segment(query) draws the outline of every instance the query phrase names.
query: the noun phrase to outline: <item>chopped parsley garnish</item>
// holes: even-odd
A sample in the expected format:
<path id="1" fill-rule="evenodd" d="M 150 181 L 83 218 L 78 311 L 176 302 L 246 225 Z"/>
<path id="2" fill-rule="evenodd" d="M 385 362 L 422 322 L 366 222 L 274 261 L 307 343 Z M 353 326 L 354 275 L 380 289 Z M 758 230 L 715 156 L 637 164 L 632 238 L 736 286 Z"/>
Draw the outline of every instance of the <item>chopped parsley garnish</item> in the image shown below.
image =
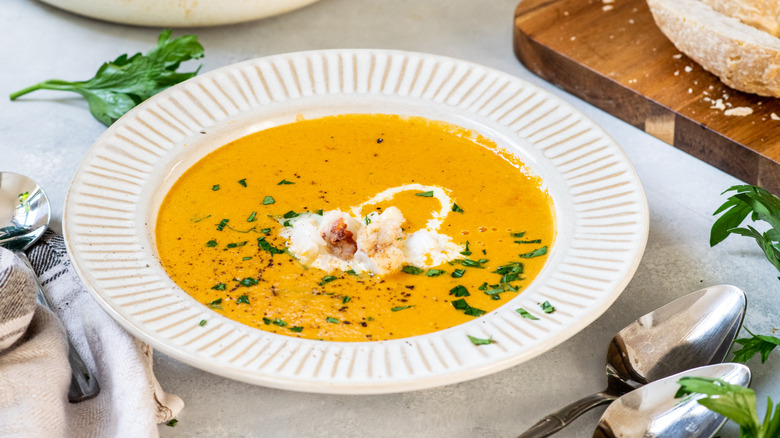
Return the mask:
<path id="1" fill-rule="evenodd" d="M 426 197 L 433 197 L 434 195 L 433 191 L 428 191 L 424 192 L 420 192 L 415 194 L 415 196 Z"/>
<path id="2" fill-rule="evenodd" d="M 213 309 L 217 309 L 221 310 L 222 308 L 222 304 L 221 306 L 222 300 L 222 298 L 219 298 L 209 303 L 209 307 Z"/>
<path id="3" fill-rule="evenodd" d="M 275 202 L 274 198 L 271 196 L 267 196 L 263 199 L 262 203 L 263 205 L 267 205 L 274 204 Z"/>
<path id="4" fill-rule="evenodd" d="M 319 283 L 317 283 L 321 286 L 322 286 L 333 281 L 338 279 L 338 277 L 330 275 L 326 275 L 328 276 L 323 277 Z"/>
<path id="5" fill-rule="evenodd" d="M 198 223 L 202 221 L 211 217 L 211 215 L 210 214 L 200 218 L 197 217 L 197 214 L 196 214 L 191 217 L 190 221 L 194 223 Z"/>
<path id="6" fill-rule="evenodd" d="M 212 191 L 218 191 L 220 189 L 220 185 L 218 184 L 216 184 L 212 186 Z"/>
<path id="7" fill-rule="evenodd" d="M 175 427 L 175 426 L 178 422 L 178 420 L 174 418 L 167 422 L 166 425 L 171 427 Z"/>
<path id="8" fill-rule="evenodd" d="M 455 203 L 454 202 L 451 209 L 453 212 L 464 213 L 464 210 Z"/>
<path id="9" fill-rule="evenodd" d="M 546 246 L 542 246 L 544 247 L 538 248 L 528 253 L 520 254 L 519 253 L 519 257 L 524 258 L 532 258 L 540 256 L 547 254 L 548 247 Z"/>
<path id="10" fill-rule="evenodd" d="M 278 318 L 272 319 L 264 317 L 262 319 L 264 323 L 264 324 L 269 325 L 274 324 L 272 325 L 276 325 L 280 327 L 286 327 L 288 324 L 284 321 Z"/>
<path id="11" fill-rule="evenodd" d="M 243 242 L 232 243 L 228 243 L 225 248 L 224 250 L 232 249 L 233 248 L 242 247 L 246 245 L 247 241 L 241 241 Z"/>
<path id="12" fill-rule="evenodd" d="M 293 332 L 299 333 L 303 331 L 303 327 L 299 326 L 293 326 L 295 327 L 290 327 L 289 330 Z"/>
<path id="13" fill-rule="evenodd" d="M 518 238 L 523 238 L 526 232 L 524 230 L 523 232 L 513 233 L 511 233 L 511 237 Z"/>
<path id="14" fill-rule="evenodd" d="M 486 313 L 486 312 L 480 309 L 471 306 L 467 303 L 465 299 L 461 298 L 462 299 L 452 301 L 452 305 L 459 310 L 463 310 L 466 315 L 473 316 L 480 316 Z"/>
<path id="15" fill-rule="evenodd" d="M 501 275 L 514 274 L 523 274 L 524 270 L 524 266 L 522 262 L 511 262 L 507 264 L 500 266 L 493 272 Z"/>
<path id="16" fill-rule="evenodd" d="M 240 295 L 236 301 L 237 304 L 249 304 L 249 300 L 247 295 Z"/>
<path id="17" fill-rule="evenodd" d="M 229 221 L 229 219 L 222 219 L 219 224 L 217 224 L 216 228 L 218 231 L 222 231 L 225 227 Z"/>
<path id="18" fill-rule="evenodd" d="M 433 277 L 441 275 L 446 273 L 446 271 L 438 269 L 430 269 L 426 272 L 426 276 L 429 277 Z"/>
<path id="19" fill-rule="evenodd" d="M 543 311 L 548 314 L 552 313 L 556 310 L 554 306 L 551 305 L 549 301 L 546 301 L 540 305 Z"/>
<path id="20" fill-rule="evenodd" d="M 455 269 L 451 275 L 451 277 L 456 278 L 460 278 L 464 275 L 466 270 L 464 269 Z"/>
<path id="21" fill-rule="evenodd" d="M 276 184 L 279 185 L 287 185 L 294 184 L 294 182 L 289 181 L 285 179 Z"/>
<path id="22" fill-rule="evenodd" d="M 461 285 L 458 285 L 450 290 L 448 294 L 458 297 L 463 297 L 470 296 L 470 294 L 467 289 L 467 288 Z"/>
<path id="23" fill-rule="evenodd" d="M 266 234 L 266 235 L 270 234 L 271 229 L 269 228 L 264 228 L 260 230 L 261 232 Z"/>
<path id="24" fill-rule="evenodd" d="M 268 242 L 265 239 L 265 237 L 259 237 L 258 239 L 257 237 L 258 245 L 263 250 L 267 251 L 273 255 L 274 254 L 281 254 L 285 252 L 285 250 L 284 249 L 280 249 L 273 246 Z"/>
<path id="25" fill-rule="evenodd" d="M 473 253 L 469 250 L 469 241 L 466 241 L 465 248 L 465 250 L 460 252 L 461 255 L 469 256 Z"/>
<path id="26" fill-rule="evenodd" d="M 409 274 L 416 275 L 418 275 L 424 272 L 424 270 L 420 268 L 411 265 L 407 265 L 402 268 L 402 272 Z"/>
<path id="27" fill-rule="evenodd" d="M 404 306 L 391 308 L 391 311 L 395 312 L 407 309 L 414 307 L 414 305 L 407 305 L 409 306 Z"/>
<path id="28" fill-rule="evenodd" d="M 327 322 L 337 324 L 340 322 L 337 318 L 331 317 L 327 317 L 326 320 Z"/>
<path id="29" fill-rule="evenodd" d="M 536 239 L 534 240 L 515 240 L 514 243 L 521 244 L 536 244 L 541 243 L 541 239 Z"/>
<path id="30" fill-rule="evenodd" d="M 259 282 L 258 280 L 252 277 L 247 277 L 241 280 L 237 280 L 240 286 L 248 287 L 257 285 Z M 246 297 L 245 295 L 242 297 Z M 239 300 L 241 299 L 240 297 Z"/>
<path id="31" fill-rule="evenodd" d="M 244 257 L 243 256 L 242 261 L 247 261 L 252 259 L 252 257 L 250 256 L 246 256 L 248 257 Z"/>
<path id="32" fill-rule="evenodd" d="M 253 211 L 249 216 L 247 219 L 247 222 L 253 222 L 257 220 L 256 218 L 257 212 L 255 211 Z"/>
<path id="33" fill-rule="evenodd" d="M 352 298 L 348 296 L 344 296 L 342 299 L 342 303 L 344 304 L 348 303 L 351 299 Z"/>
<path id="34" fill-rule="evenodd" d="M 216 240 L 211 240 L 206 243 L 207 248 L 208 247 L 216 247 L 218 244 Z"/>
<path id="35" fill-rule="evenodd" d="M 358 274 L 352 269 L 349 270 L 345 272 L 348 274 L 354 276 L 359 276 L 359 274 Z"/>
<path id="36" fill-rule="evenodd" d="M 217 284 L 211 287 L 211 289 L 215 290 L 219 290 L 222 291 L 226 290 L 226 286 L 225 283 L 217 283 Z M 220 300 L 221 302 L 221 299 Z"/>
<path id="37" fill-rule="evenodd" d="M 319 215 L 322 216 L 323 214 L 323 209 L 319 209 L 314 212 L 314 213 Z"/>
<path id="38" fill-rule="evenodd" d="M 370 218 L 368 217 L 370 216 L 366 216 L 365 215 L 364 220 L 365 225 L 369 225 L 372 222 Z"/>
<path id="39" fill-rule="evenodd" d="M 487 290 L 488 286 L 488 284 L 489 283 L 485 282 L 483 284 L 478 287 L 478 290 L 484 291 Z"/>
<path id="40" fill-rule="evenodd" d="M 298 216 L 299 214 L 293 211 L 289 211 L 283 215 L 283 218 L 288 219 L 294 218 Z"/>
<path id="41" fill-rule="evenodd" d="M 539 320 L 539 318 L 533 315 L 529 312 L 523 308 L 519 308 L 515 310 L 517 311 L 516 312 L 521 315 L 521 316 L 530 320 Z"/>
<path id="42" fill-rule="evenodd" d="M 477 261 L 466 258 L 467 259 L 459 259 L 453 260 L 453 262 L 462 264 L 464 266 L 468 267 L 472 267 L 484 269 L 484 268 L 485 267 L 481 265 L 489 261 L 488 259 L 481 259 Z"/>
<path id="43" fill-rule="evenodd" d="M 247 187 L 246 179 L 240 179 L 242 180 L 238 180 L 238 183 L 244 187 Z"/>
<path id="44" fill-rule="evenodd" d="M 199 326 L 201 326 L 201 327 L 206 325 L 207 321 L 204 319 L 200 321 Z"/>
<path id="45" fill-rule="evenodd" d="M 492 337 L 491 337 L 487 339 L 481 338 L 477 338 L 470 335 L 467 335 L 472 344 L 477 345 L 486 345 L 494 343 L 496 341 L 493 341 Z"/>

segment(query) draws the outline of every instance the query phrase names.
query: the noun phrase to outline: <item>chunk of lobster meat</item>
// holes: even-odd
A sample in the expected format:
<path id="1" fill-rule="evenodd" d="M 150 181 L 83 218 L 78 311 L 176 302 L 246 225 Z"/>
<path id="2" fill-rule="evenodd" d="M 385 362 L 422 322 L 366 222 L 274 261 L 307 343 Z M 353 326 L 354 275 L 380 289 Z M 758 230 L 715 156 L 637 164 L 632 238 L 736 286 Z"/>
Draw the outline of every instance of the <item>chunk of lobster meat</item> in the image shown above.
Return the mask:
<path id="1" fill-rule="evenodd" d="M 327 249 L 330 254 L 343 260 L 351 260 L 359 247 L 353 237 L 353 233 L 347 229 L 347 225 L 343 218 L 338 218 L 320 235 L 327 244 Z"/>

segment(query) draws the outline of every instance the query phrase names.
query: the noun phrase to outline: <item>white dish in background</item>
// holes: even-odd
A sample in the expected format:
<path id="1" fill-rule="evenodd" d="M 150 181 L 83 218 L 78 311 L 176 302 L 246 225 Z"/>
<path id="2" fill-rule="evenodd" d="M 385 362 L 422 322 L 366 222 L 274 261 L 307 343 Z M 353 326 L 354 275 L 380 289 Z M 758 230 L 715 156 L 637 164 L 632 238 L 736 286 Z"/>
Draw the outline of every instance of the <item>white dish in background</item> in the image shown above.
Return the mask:
<path id="1" fill-rule="evenodd" d="M 309 5 L 317 0 L 203 0 L 39 0 L 67 11 L 92 18 L 113 22 L 134 25 L 160 27 L 183 27 L 224 25 L 254 20 L 284 13 Z"/>
<path id="2" fill-rule="evenodd" d="M 479 377 L 524 362 L 563 342 L 602 315 L 624 289 L 637 267 L 647 241 L 648 207 L 640 181 L 625 154 L 597 125 L 562 100 L 513 76 L 472 63 L 439 56 L 387 50 L 328 50 L 271 56 L 229 66 L 199 76 L 151 98 L 112 125 L 89 150 L 74 178 L 65 204 L 64 233 L 73 264 L 100 304 L 135 336 L 173 357 L 210 372 L 250 383 L 292 390 L 328 393 L 387 393 L 427 388 Z M 154 234 L 155 215 L 167 191 L 184 171 L 212 150 L 252 132 L 293 121 L 300 115 L 307 118 L 346 113 L 395 113 L 446 121 L 477 131 L 519 156 L 532 171 L 543 178 L 553 199 L 558 231 L 544 268 L 535 281 L 500 308 L 470 322 L 435 333 L 390 341 L 348 343 L 315 341 L 279 335 L 255 329 L 223 317 L 191 298 L 170 280 L 155 255 Z M 515 308 L 537 309 L 547 299 L 558 309 L 536 321 L 522 318 Z M 491 345 L 473 346 L 467 335 L 497 341 Z"/>

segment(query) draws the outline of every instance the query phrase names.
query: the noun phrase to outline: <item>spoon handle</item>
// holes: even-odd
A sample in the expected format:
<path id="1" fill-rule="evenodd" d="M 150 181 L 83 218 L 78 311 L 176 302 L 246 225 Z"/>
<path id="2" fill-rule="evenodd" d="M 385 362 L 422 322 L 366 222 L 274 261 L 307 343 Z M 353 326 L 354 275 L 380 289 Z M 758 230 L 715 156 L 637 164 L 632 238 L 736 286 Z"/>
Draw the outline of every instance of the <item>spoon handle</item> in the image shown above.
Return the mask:
<path id="1" fill-rule="evenodd" d="M 66 331 L 66 338 L 68 346 L 68 359 L 72 372 L 72 377 L 69 389 L 68 396 L 69 402 L 76 403 L 95 397 L 100 391 L 99 385 L 96 379 L 90 374 L 89 370 L 76 350 L 69 337 Z M 53 311 L 53 307 L 51 302 L 45 293 L 29 260 L 25 254 L 21 251 L 15 251 L 16 254 L 33 273 L 38 301 L 45 307 Z"/>
<path id="2" fill-rule="evenodd" d="M 614 401 L 617 397 L 604 392 L 600 392 L 583 398 L 545 417 L 530 428 L 521 434 L 518 438 L 540 438 L 547 437 L 561 430 L 585 412 L 595 407 Z"/>

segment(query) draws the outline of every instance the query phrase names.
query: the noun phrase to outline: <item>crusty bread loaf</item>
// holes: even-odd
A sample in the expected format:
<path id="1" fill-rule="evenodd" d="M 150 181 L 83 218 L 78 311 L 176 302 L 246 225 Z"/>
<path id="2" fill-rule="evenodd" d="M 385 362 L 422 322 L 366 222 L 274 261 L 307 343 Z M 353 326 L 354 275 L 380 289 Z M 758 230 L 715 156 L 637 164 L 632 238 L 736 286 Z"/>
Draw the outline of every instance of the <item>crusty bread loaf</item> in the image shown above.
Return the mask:
<path id="1" fill-rule="evenodd" d="M 700 0 L 711 6 L 715 11 L 738 19 L 747 24 L 770 33 L 775 36 L 780 36 L 780 1 L 776 0 Z"/>
<path id="2" fill-rule="evenodd" d="M 746 92 L 769 96 L 780 97 L 780 39 L 733 18 L 720 13 L 698 0 L 647 0 L 656 23 L 664 34 L 670 39 L 679 50 L 701 65 L 705 69 L 719 77 L 728 86 Z"/>

